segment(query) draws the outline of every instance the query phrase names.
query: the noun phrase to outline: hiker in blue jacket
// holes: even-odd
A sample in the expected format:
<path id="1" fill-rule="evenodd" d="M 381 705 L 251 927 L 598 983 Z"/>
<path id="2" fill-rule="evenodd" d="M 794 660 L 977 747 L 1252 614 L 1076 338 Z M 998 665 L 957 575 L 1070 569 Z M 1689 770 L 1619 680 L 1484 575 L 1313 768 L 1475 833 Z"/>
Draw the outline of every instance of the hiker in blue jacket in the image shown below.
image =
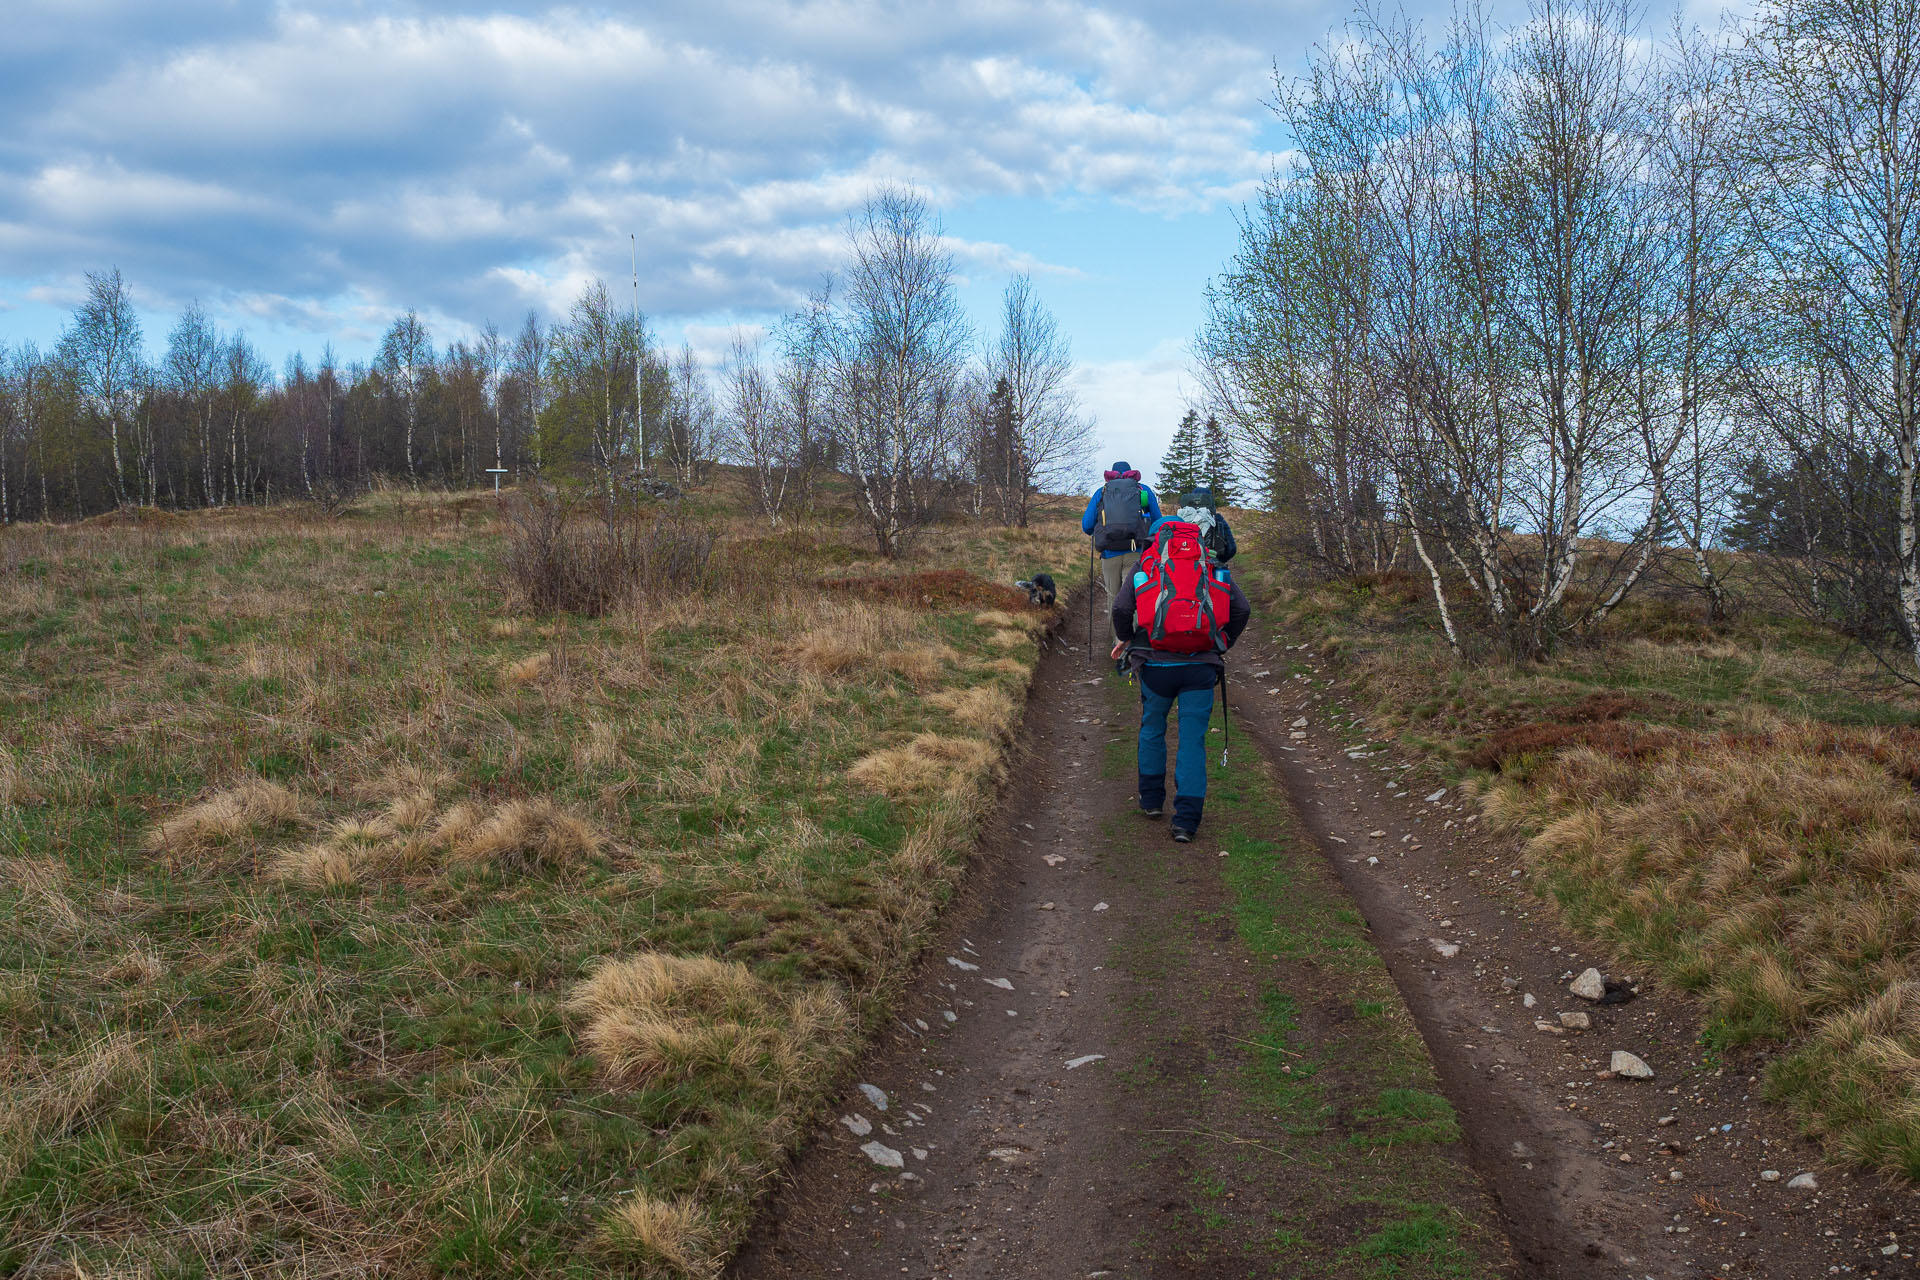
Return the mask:
<path id="1" fill-rule="evenodd" d="M 1155 493 L 1141 482 L 1140 473 L 1122 459 L 1105 471 L 1103 486 L 1092 494 L 1082 520 L 1083 532 L 1092 537 L 1094 549 L 1100 553 L 1103 583 L 1110 603 L 1118 598 L 1134 555 L 1147 543 L 1151 527 L 1162 517 Z M 1119 641 L 1119 632 L 1115 629 L 1114 640 Z"/>

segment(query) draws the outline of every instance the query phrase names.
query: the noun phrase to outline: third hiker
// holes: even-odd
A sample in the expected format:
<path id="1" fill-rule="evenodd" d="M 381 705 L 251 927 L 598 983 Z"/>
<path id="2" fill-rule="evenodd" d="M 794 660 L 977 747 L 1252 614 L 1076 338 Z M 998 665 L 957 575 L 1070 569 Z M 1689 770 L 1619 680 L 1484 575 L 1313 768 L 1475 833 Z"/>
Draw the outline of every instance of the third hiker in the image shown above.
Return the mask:
<path id="1" fill-rule="evenodd" d="M 1155 493 L 1141 482 L 1140 473 L 1123 460 L 1115 462 L 1104 474 L 1104 485 L 1092 494 L 1082 520 L 1083 532 L 1091 536 L 1094 549 L 1099 553 L 1104 586 L 1110 603 L 1117 601 L 1136 551 L 1147 542 L 1151 526 L 1162 517 Z M 1116 628 L 1113 636 L 1116 642 L 1121 638 Z"/>
<path id="2" fill-rule="evenodd" d="M 1178 708 L 1178 749 L 1174 767 L 1175 794 L 1171 824 L 1174 841 L 1191 842 L 1200 823 L 1207 786 L 1206 751 L 1215 687 L 1225 682 L 1225 655 L 1250 620 L 1250 606 L 1228 571 L 1214 562 L 1204 547 L 1196 524 L 1165 519 L 1152 526 L 1152 539 L 1113 602 L 1114 658 L 1129 665 L 1139 678 L 1143 706 L 1138 742 L 1138 803 L 1143 815 L 1158 818 L 1166 802 L 1166 732 L 1169 713 Z"/>
<path id="3" fill-rule="evenodd" d="M 1180 496 L 1177 512 L 1177 519 L 1195 524 L 1201 530 L 1202 542 L 1217 564 L 1226 565 L 1237 553 L 1237 544 L 1226 518 L 1218 512 L 1211 488 L 1203 485 Z"/>

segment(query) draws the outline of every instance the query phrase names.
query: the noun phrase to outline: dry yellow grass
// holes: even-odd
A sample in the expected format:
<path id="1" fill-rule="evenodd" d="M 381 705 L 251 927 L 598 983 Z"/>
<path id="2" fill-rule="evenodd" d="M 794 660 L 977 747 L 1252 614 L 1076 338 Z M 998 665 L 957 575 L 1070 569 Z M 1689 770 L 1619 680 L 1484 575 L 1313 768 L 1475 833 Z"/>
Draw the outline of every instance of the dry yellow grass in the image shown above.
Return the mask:
<path id="1" fill-rule="evenodd" d="M 543 798 L 511 801 L 490 810 L 464 803 L 448 813 L 435 832 L 435 841 L 445 849 L 447 861 L 453 864 L 490 864 L 499 866 L 562 868 L 599 855 L 607 840 L 591 823 Z"/>
<path id="2" fill-rule="evenodd" d="M 1026 632 L 1010 629 L 993 631 L 988 637 L 988 642 L 1000 648 L 1015 648 L 1028 642 L 1030 638 Z"/>
<path id="3" fill-rule="evenodd" d="M 20 891 L 20 914 L 23 921 L 64 936 L 80 933 L 86 922 L 70 891 L 70 877 L 66 866 L 49 859 L 17 857 L 0 860 L 0 879 Z"/>
<path id="4" fill-rule="evenodd" d="M 116 1094 L 136 1091 L 142 1079 L 150 1083 L 152 1063 L 138 1039 L 129 1032 L 114 1032 L 91 1041 L 63 1060 L 39 1065 L 40 1069 L 14 1073 L 0 1102 L 0 1184 L 26 1161 L 39 1141 L 65 1131 Z"/>
<path id="5" fill-rule="evenodd" d="M 960 791 L 979 784 L 990 772 L 997 755 L 992 745 L 977 738 L 921 733 L 904 745 L 880 750 L 858 760 L 848 773 L 853 782 L 891 797 L 908 797 L 929 793 Z"/>
<path id="6" fill-rule="evenodd" d="M 659 1199 L 643 1189 L 637 1189 L 607 1218 L 607 1235 L 618 1245 L 630 1247 L 681 1276 L 692 1278 L 716 1275 L 723 1258 L 715 1243 L 715 1233 L 708 1215 L 693 1201 L 687 1198 Z"/>
<path id="7" fill-rule="evenodd" d="M 1052 623 L 1048 614 L 1037 612 L 1016 613 L 1000 610 L 991 610 L 977 613 L 972 620 L 978 625 L 999 630 L 1016 630 L 1032 635 L 1037 635 L 1047 630 Z"/>
<path id="8" fill-rule="evenodd" d="M 746 1073 L 772 1071 L 784 1078 L 802 1071 L 822 1046 L 846 1031 L 849 1013 L 835 993 L 815 988 L 789 1004 L 738 961 L 644 953 L 599 964 L 568 998 L 567 1008 L 585 1021 L 579 1037 L 610 1077 L 631 1085 L 656 1079 L 685 1079 L 702 1072 Z"/>
<path id="9" fill-rule="evenodd" d="M 1920 793 L 1868 755 L 1879 735 L 1863 731 L 1854 750 L 1834 750 L 1832 732 L 1805 726 L 1767 740 L 1714 742 L 1635 766 L 1588 751 L 1570 751 L 1539 772 L 1530 788 L 1507 782 L 1489 790 L 1485 808 L 1497 820 L 1536 829 L 1528 851 L 1562 873 L 1609 889 L 1580 909 L 1624 932 L 1673 976 L 1704 988 L 1719 1017 L 1751 1033 L 1811 1043 L 1855 1095 L 1873 1096 L 1887 1115 L 1920 1103 L 1920 917 Z M 1855 1158 L 1892 1170 L 1913 1158 L 1871 1125 L 1878 1137 L 1847 1136 L 1842 1143 Z"/>
<path id="10" fill-rule="evenodd" d="M 267 828 L 297 821 L 305 809 L 299 797 L 283 786 L 257 779 L 248 779 L 186 807 L 152 828 L 146 843 L 147 852 L 184 858 L 211 851 Z"/>
<path id="11" fill-rule="evenodd" d="M 549 652 L 541 652 L 507 664 L 502 671 L 502 683 L 508 687 L 517 687 L 537 681 L 545 677 L 553 666 L 553 655 Z"/>
<path id="12" fill-rule="evenodd" d="M 495 806 L 467 800 L 440 811 L 431 793 L 418 789 L 393 796 L 384 813 L 339 821 L 319 841 L 274 852 L 262 866 L 268 879 L 318 889 L 334 888 L 375 878 L 461 865 L 490 865 L 509 870 L 567 869 L 604 852 L 608 840 L 591 822 L 542 798 L 512 801 Z"/>
<path id="13" fill-rule="evenodd" d="M 945 711 L 962 724 L 997 737 L 1009 733 L 1016 722 L 1019 709 L 1013 698 L 1003 690 L 993 685 L 978 685 L 965 689 L 944 691 L 930 695 L 927 699 L 928 703 Z"/>
<path id="14" fill-rule="evenodd" d="M 166 966 L 149 939 L 142 937 L 134 941 L 103 973 L 107 981 L 129 985 L 144 986 L 155 982 L 165 974 Z"/>
<path id="15" fill-rule="evenodd" d="M 904 677 L 918 690 L 934 688 L 944 681 L 948 671 L 959 659 L 959 655 L 952 647 L 942 643 L 928 643 L 905 646 L 888 652 L 883 659 L 886 668 Z"/>
<path id="16" fill-rule="evenodd" d="M 4 747 L 0 747 L 0 806 L 33 804 L 39 802 L 42 798 L 15 754 Z"/>

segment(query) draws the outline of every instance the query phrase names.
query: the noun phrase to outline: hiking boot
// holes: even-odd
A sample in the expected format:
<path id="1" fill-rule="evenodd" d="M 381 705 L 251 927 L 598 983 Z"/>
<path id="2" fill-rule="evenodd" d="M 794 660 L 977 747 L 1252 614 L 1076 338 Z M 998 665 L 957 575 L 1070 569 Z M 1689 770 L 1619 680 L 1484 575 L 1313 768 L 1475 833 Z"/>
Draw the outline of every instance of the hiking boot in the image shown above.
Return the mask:
<path id="1" fill-rule="evenodd" d="M 1171 830 L 1173 841 L 1179 843 L 1190 843 L 1194 841 L 1195 834 L 1193 830 L 1175 826 Z"/>
<path id="2" fill-rule="evenodd" d="M 1139 809 L 1139 813 L 1144 817 L 1152 819 L 1158 819 L 1163 816 L 1164 810 L 1161 805 L 1156 805 L 1149 807 L 1142 805 Z"/>

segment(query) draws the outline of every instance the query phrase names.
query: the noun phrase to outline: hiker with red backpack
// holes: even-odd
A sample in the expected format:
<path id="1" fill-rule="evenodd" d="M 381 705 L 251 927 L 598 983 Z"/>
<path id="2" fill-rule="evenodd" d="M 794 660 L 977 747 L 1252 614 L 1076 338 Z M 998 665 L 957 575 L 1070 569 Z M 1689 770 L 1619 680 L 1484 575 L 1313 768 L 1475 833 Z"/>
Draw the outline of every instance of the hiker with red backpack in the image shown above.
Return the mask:
<path id="1" fill-rule="evenodd" d="M 1091 495 L 1082 520 L 1083 532 L 1091 537 L 1094 551 L 1099 555 L 1104 586 L 1110 603 L 1118 599 L 1134 555 L 1149 539 L 1149 530 L 1162 515 L 1155 493 L 1141 482 L 1141 475 L 1125 461 L 1117 461 L 1104 474 L 1103 486 Z"/>
<path id="2" fill-rule="evenodd" d="M 1195 523 L 1163 518 L 1151 527 L 1149 543 L 1113 603 L 1114 659 L 1127 665 L 1140 680 L 1143 709 L 1138 741 L 1138 804 L 1143 815 L 1157 819 L 1165 810 L 1167 753 L 1165 741 L 1168 715 L 1178 707 L 1179 743 L 1174 768 L 1175 794 L 1171 824 L 1173 840 L 1190 843 L 1200 823 L 1207 786 L 1206 739 L 1217 685 L 1225 683 L 1225 653 L 1235 643 L 1250 619 L 1250 605 L 1225 568 L 1214 562 Z"/>

